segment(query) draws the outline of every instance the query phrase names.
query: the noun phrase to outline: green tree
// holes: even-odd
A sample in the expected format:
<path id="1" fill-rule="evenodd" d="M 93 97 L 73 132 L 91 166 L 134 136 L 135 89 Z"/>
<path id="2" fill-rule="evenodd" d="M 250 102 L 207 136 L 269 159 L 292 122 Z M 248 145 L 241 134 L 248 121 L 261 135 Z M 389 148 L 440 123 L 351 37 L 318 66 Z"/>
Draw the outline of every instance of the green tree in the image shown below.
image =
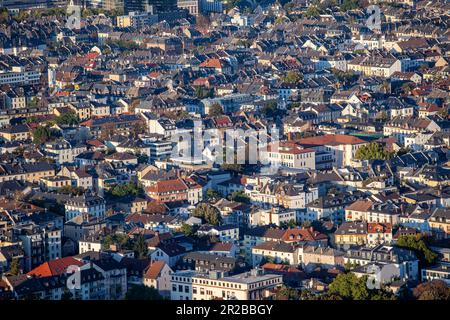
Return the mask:
<path id="1" fill-rule="evenodd" d="M 42 126 L 38 127 L 32 131 L 33 141 L 33 142 L 37 144 L 41 144 L 55 139 L 60 136 L 59 132 L 50 128 Z"/>
<path id="2" fill-rule="evenodd" d="M 193 212 L 193 216 L 198 217 L 203 219 L 208 223 L 213 225 L 217 225 L 221 223 L 222 218 L 220 214 L 220 211 L 215 207 L 205 203 L 201 203 L 195 208 Z"/>
<path id="3" fill-rule="evenodd" d="M 345 72 L 341 70 L 335 69 L 333 67 L 332 71 L 333 75 L 337 77 L 338 82 L 343 84 L 344 85 L 348 85 L 353 83 L 359 78 L 358 74 L 351 72 L 352 71 Z"/>
<path id="4" fill-rule="evenodd" d="M 365 277 L 358 278 L 355 274 L 351 273 L 344 273 L 338 275 L 330 285 L 329 288 L 329 293 L 338 295 L 344 299 L 353 300 L 367 300 L 369 297 L 369 291 L 366 284 L 367 278 Z"/>
<path id="5" fill-rule="evenodd" d="M 349 271 L 357 267 L 358 266 L 360 265 L 358 263 L 348 262 L 344 264 L 344 266 L 347 271 Z"/>
<path id="6" fill-rule="evenodd" d="M 24 10 L 20 10 L 18 14 L 15 18 L 16 21 L 20 23 L 21 22 L 22 22 L 26 21 L 29 17 L 30 16 L 28 12 Z"/>
<path id="7" fill-rule="evenodd" d="M 70 194 L 74 196 L 80 196 L 84 194 L 85 190 L 83 187 L 75 187 L 71 186 L 67 185 L 69 186 L 64 186 L 59 189 L 59 193 L 66 194 Z"/>
<path id="8" fill-rule="evenodd" d="M 241 1 L 242 0 L 230 0 L 226 1 L 226 7 L 228 10 L 233 8 L 237 6 L 239 6 L 239 5 Z"/>
<path id="9" fill-rule="evenodd" d="M 202 86 L 197 86 L 195 90 L 195 94 L 197 98 L 202 99 L 206 98 L 214 96 L 213 95 L 213 91 Z"/>
<path id="10" fill-rule="evenodd" d="M 365 145 L 361 147 L 356 151 L 355 158 L 359 160 L 386 160 L 391 158 L 393 154 L 384 149 L 382 145 L 379 143 L 375 142 L 371 142 L 371 143 Z"/>
<path id="11" fill-rule="evenodd" d="M 224 114 L 224 113 L 223 109 L 221 105 L 217 103 L 215 103 L 209 107 L 209 116 L 219 116 Z"/>
<path id="12" fill-rule="evenodd" d="M 9 19 L 9 14 L 7 9 L 5 8 L 1 8 L 0 11 L 0 24 L 4 24 L 8 23 Z"/>
<path id="13" fill-rule="evenodd" d="M 102 244 L 105 249 L 109 249 L 110 247 L 110 245 L 114 244 L 115 240 L 114 242 L 114 237 L 111 235 L 106 235 L 102 240 Z"/>
<path id="14" fill-rule="evenodd" d="M 78 125 L 80 121 L 79 118 L 75 112 L 71 110 L 71 111 L 65 113 L 61 115 L 56 118 L 56 123 L 59 125 L 68 125 L 72 126 L 74 125 Z"/>
<path id="15" fill-rule="evenodd" d="M 396 243 L 398 247 L 404 248 L 412 250 L 417 254 L 420 264 L 424 266 L 432 264 L 437 260 L 438 254 L 434 252 L 428 247 L 427 243 L 427 239 L 421 235 L 404 235 L 399 237 Z"/>
<path id="16" fill-rule="evenodd" d="M 282 79 L 283 82 L 291 84 L 297 84 L 301 81 L 303 77 L 302 76 L 299 72 L 292 70 L 291 70 L 286 73 L 286 74 Z"/>
<path id="17" fill-rule="evenodd" d="M 120 245 L 123 249 L 132 250 L 134 250 L 134 246 L 130 239 L 127 235 L 123 234 L 115 234 L 113 235 L 107 235 L 103 238 L 102 243 L 102 244 L 105 249 L 109 249 L 112 244 L 116 244 Z"/>
<path id="18" fill-rule="evenodd" d="M 444 281 L 440 280 L 432 280 L 434 281 L 427 282 L 420 284 L 413 290 L 413 294 L 416 299 L 421 300 L 450 300 L 450 288 Z"/>
<path id="19" fill-rule="evenodd" d="M 300 299 L 300 295 L 298 290 L 296 289 L 284 286 L 283 286 L 276 292 L 275 296 L 275 300 L 298 300 Z"/>
<path id="20" fill-rule="evenodd" d="M 358 9 L 359 5 L 358 0 L 344 0 L 342 5 L 341 8 L 342 11 L 346 11 Z"/>
<path id="21" fill-rule="evenodd" d="M 388 114 L 384 110 L 380 112 L 376 115 L 376 119 L 384 122 L 388 120 Z"/>
<path id="22" fill-rule="evenodd" d="M 307 220 L 305 220 L 302 224 L 302 228 L 310 228 L 312 225 L 311 221 Z"/>
<path id="23" fill-rule="evenodd" d="M 445 106 L 439 111 L 438 111 L 437 115 L 441 116 L 443 118 L 447 118 L 449 114 L 448 107 L 445 107 Z"/>
<path id="24" fill-rule="evenodd" d="M 206 190 L 206 198 L 209 199 L 217 199 L 221 197 L 221 195 L 215 190 L 211 188 L 210 188 Z"/>
<path id="25" fill-rule="evenodd" d="M 227 171 L 231 171 L 239 173 L 242 173 L 244 168 L 241 164 L 233 163 L 227 164 L 229 163 L 225 163 L 221 165 L 221 169 Z"/>
<path id="26" fill-rule="evenodd" d="M 401 88 L 403 92 L 403 93 L 408 94 L 416 87 L 414 83 L 410 82 L 406 82 L 408 83 L 404 83 L 401 87 Z"/>
<path id="27" fill-rule="evenodd" d="M 196 234 L 197 228 L 195 226 L 184 223 L 183 223 L 180 229 L 181 232 L 187 236 L 190 237 L 194 236 Z"/>
<path id="28" fill-rule="evenodd" d="M 148 164 L 149 162 L 149 156 L 145 154 L 137 154 L 138 160 L 137 158 L 138 162 L 138 163 L 143 164 Z"/>
<path id="29" fill-rule="evenodd" d="M 112 196 L 118 197 L 133 196 L 138 196 L 142 194 L 143 193 L 142 189 L 138 184 L 131 182 L 130 182 L 126 184 L 118 184 L 112 187 L 109 192 Z"/>
<path id="30" fill-rule="evenodd" d="M 230 199 L 233 201 L 245 203 L 250 203 L 250 199 L 248 195 L 247 196 L 243 190 L 239 190 L 241 191 L 236 191 L 231 194 Z"/>
<path id="31" fill-rule="evenodd" d="M 163 298 L 159 293 L 154 287 L 148 287 L 144 285 L 133 285 L 127 292 L 125 298 L 125 300 L 163 300 Z"/>
<path id="32" fill-rule="evenodd" d="M 321 13 L 320 9 L 315 5 L 310 5 L 305 13 L 305 15 L 307 18 L 311 18 L 318 17 Z"/>
<path id="33" fill-rule="evenodd" d="M 148 247 L 145 241 L 145 239 L 143 235 L 141 234 L 140 233 L 135 241 L 133 249 L 137 254 L 137 256 L 141 259 L 146 258 L 148 255 Z"/>
<path id="34" fill-rule="evenodd" d="M 276 102 L 270 101 L 272 102 L 265 103 L 263 107 L 261 109 L 261 113 L 266 117 L 271 118 L 276 116 L 279 114 L 279 110 Z"/>
<path id="35" fill-rule="evenodd" d="M 61 300 L 71 300 L 73 299 L 73 295 L 69 290 L 68 288 L 64 288 L 64 290 L 61 296 Z"/>
<path id="36" fill-rule="evenodd" d="M 226 158 L 227 152 L 226 148 L 224 148 L 223 155 L 223 162 L 221 165 L 221 169 L 227 171 L 231 171 L 237 173 L 243 173 L 244 171 L 244 167 L 242 164 L 238 163 L 238 160 L 236 152 L 234 152 L 234 158 L 232 163 L 229 162 L 228 163 Z"/>
<path id="37" fill-rule="evenodd" d="M 13 274 L 14 275 L 19 275 L 21 272 L 20 264 L 18 259 L 17 258 L 13 258 L 11 262 L 10 267 L 9 273 Z"/>
<path id="38" fill-rule="evenodd" d="M 296 222 L 292 219 L 288 222 L 288 225 L 287 223 L 288 228 L 296 228 L 297 226 Z"/>

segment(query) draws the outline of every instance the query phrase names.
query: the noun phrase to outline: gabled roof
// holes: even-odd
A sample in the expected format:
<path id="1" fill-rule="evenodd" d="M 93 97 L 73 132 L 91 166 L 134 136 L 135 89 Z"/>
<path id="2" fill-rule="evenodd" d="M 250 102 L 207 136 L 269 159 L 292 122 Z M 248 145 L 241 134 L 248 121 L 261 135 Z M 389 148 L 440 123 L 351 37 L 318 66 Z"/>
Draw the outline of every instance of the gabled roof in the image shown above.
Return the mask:
<path id="1" fill-rule="evenodd" d="M 311 228 L 307 229 L 305 228 L 299 229 L 301 228 L 290 228 L 285 231 L 285 232 L 282 237 L 283 242 L 284 241 L 309 241 L 326 240 L 327 236 L 326 235 L 314 230 Z"/>
<path id="2" fill-rule="evenodd" d="M 66 257 L 64 258 L 48 261 L 44 263 L 27 273 L 27 275 L 35 275 L 39 277 L 47 277 L 64 274 L 69 266 L 74 265 L 81 267 L 84 264 L 72 257 Z"/>
<path id="3" fill-rule="evenodd" d="M 160 276 L 161 272 L 166 264 L 164 261 L 156 261 L 151 264 L 151 265 L 146 271 L 144 275 L 144 278 L 148 279 L 152 279 L 155 280 Z"/>
<path id="4" fill-rule="evenodd" d="M 356 211 L 361 212 L 367 212 L 372 207 L 373 203 L 371 200 L 365 199 L 363 200 L 358 200 L 353 203 L 347 207 L 346 206 L 346 210 Z"/>
<path id="5" fill-rule="evenodd" d="M 182 179 L 171 179 L 173 180 L 159 181 L 155 184 L 147 188 L 147 192 L 159 194 L 173 192 L 186 191 L 188 188 Z"/>

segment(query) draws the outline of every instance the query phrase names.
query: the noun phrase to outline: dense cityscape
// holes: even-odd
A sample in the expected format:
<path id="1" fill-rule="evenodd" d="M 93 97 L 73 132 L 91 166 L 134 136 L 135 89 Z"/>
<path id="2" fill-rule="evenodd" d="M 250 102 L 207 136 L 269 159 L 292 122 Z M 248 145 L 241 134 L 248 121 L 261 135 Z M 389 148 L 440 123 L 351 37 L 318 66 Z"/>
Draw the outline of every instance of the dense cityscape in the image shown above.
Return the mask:
<path id="1" fill-rule="evenodd" d="M 450 2 L 445 0 L 260 0 L 0 0 L 0 300 L 450 300 L 450 27 Z"/>

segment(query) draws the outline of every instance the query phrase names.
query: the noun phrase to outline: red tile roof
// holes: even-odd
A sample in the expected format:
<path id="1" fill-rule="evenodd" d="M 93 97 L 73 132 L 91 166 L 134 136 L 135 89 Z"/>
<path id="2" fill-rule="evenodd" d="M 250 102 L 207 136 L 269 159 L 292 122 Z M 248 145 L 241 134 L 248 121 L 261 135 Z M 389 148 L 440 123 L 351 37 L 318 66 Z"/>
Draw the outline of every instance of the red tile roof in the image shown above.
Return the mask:
<path id="1" fill-rule="evenodd" d="M 301 228 L 288 228 L 282 237 L 282 240 L 287 242 L 294 241 L 309 241 L 322 240 L 327 239 L 327 236 L 311 228 L 305 229 L 306 228 L 299 229 Z"/>
<path id="2" fill-rule="evenodd" d="M 392 225 L 389 223 L 368 223 L 368 233 L 392 233 Z"/>
<path id="3" fill-rule="evenodd" d="M 210 250 L 211 251 L 227 251 L 231 250 L 233 244 L 231 243 L 225 242 L 227 243 L 219 242 L 217 244 L 216 242 Z"/>
<path id="4" fill-rule="evenodd" d="M 159 181 L 155 184 L 147 188 L 147 191 L 150 193 L 162 194 L 166 193 L 173 192 L 187 191 L 188 188 L 182 179 L 170 179 L 172 180 Z"/>
<path id="5" fill-rule="evenodd" d="M 363 144 L 368 142 L 354 136 L 337 134 L 335 135 L 328 134 L 326 135 L 304 138 L 297 140 L 298 143 L 302 145 L 318 146 L 325 145 L 349 145 Z"/>
<path id="6" fill-rule="evenodd" d="M 164 261 L 154 261 L 151 265 L 147 270 L 144 276 L 145 278 L 150 279 L 157 279 L 166 264 Z"/>
<path id="7" fill-rule="evenodd" d="M 344 209 L 348 210 L 362 212 L 366 212 L 372 207 L 373 203 L 371 200 L 365 199 L 363 200 L 358 200 L 351 204 L 347 207 Z"/>
<path id="8" fill-rule="evenodd" d="M 222 68 L 222 64 L 220 60 L 221 59 L 214 58 L 210 58 L 212 59 L 208 59 L 199 65 L 201 66 L 199 67 L 215 68 L 219 69 Z"/>
<path id="9" fill-rule="evenodd" d="M 281 264 L 270 263 L 266 263 L 261 267 L 265 270 L 282 272 L 291 273 L 302 273 L 302 271 L 292 266 L 285 265 Z"/>
<path id="10" fill-rule="evenodd" d="M 279 142 L 278 148 L 277 149 L 275 144 L 273 144 L 269 145 L 269 151 L 271 152 L 275 152 L 289 154 L 298 154 L 311 153 L 316 152 L 312 149 L 308 148 L 304 148 L 300 146 L 294 142 L 290 141 L 285 141 L 287 142 Z"/>
<path id="11" fill-rule="evenodd" d="M 29 275 L 34 275 L 40 277 L 47 277 L 64 274 L 70 265 L 82 266 L 84 264 L 80 261 L 79 261 L 72 257 L 67 257 L 63 258 L 50 261 L 44 263 L 27 273 Z"/>

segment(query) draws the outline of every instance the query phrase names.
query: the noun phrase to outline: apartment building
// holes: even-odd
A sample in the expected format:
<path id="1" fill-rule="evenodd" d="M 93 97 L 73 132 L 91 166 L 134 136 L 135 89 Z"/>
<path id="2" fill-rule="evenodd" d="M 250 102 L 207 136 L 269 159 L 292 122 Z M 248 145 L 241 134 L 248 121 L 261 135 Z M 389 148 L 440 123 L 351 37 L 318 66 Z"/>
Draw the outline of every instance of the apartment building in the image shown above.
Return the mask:
<path id="1" fill-rule="evenodd" d="M 210 300 L 214 299 L 235 300 L 261 300 L 267 296 L 267 291 L 273 289 L 282 285 L 282 275 L 268 274 L 264 274 L 263 269 L 254 269 L 249 272 L 242 273 L 237 275 L 221 277 L 220 274 L 212 272 L 208 275 L 196 275 L 192 277 L 192 300 Z"/>
<path id="2" fill-rule="evenodd" d="M 251 212 L 249 215 L 249 226 L 267 225 L 272 224 L 279 226 L 286 225 L 293 222 L 294 224 L 297 220 L 297 214 L 295 210 L 285 210 L 275 207 L 276 208 L 264 209 L 260 208 Z"/>
<path id="3" fill-rule="evenodd" d="M 14 237 L 21 241 L 24 252 L 24 267 L 26 271 L 28 271 L 36 267 L 46 261 L 61 258 L 62 254 L 61 252 L 62 248 L 61 240 L 62 234 L 62 230 L 55 227 L 48 227 L 46 228 L 38 226 L 33 223 L 17 226 L 13 231 Z"/>
<path id="4" fill-rule="evenodd" d="M 0 165 L 0 182 L 15 180 L 19 180 L 34 183 L 38 183 L 41 178 L 55 175 L 55 170 L 53 166 L 45 162 L 39 162 L 37 163 L 4 163 Z"/>
<path id="5" fill-rule="evenodd" d="M 280 142 L 277 144 L 273 144 L 269 146 L 268 155 L 268 160 L 271 165 L 280 166 L 284 166 L 289 168 L 300 169 L 308 169 L 315 170 L 315 150 L 307 148 L 303 148 L 293 142 Z"/>
<path id="6" fill-rule="evenodd" d="M 91 195 L 85 195 L 79 197 L 75 197 L 71 199 L 65 203 L 65 215 L 66 221 L 73 219 L 75 217 L 82 215 L 88 215 L 94 217 L 101 218 L 105 216 L 105 200 L 99 196 Z"/>
<path id="7" fill-rule="evenodd" d="M 354 136 L 338 134 L 326 134 L 326 135 L 304 138 L 295 141 L 302 147 L 315 150 L 318 153 L 325 152 L 332 155 L 333 161 L 333 166 L 341 168 L 347 166 L 351 166 L 352 162 L 355 158 L 356 152 L 359 148 L 367 144 L 368 142 Z"/>

